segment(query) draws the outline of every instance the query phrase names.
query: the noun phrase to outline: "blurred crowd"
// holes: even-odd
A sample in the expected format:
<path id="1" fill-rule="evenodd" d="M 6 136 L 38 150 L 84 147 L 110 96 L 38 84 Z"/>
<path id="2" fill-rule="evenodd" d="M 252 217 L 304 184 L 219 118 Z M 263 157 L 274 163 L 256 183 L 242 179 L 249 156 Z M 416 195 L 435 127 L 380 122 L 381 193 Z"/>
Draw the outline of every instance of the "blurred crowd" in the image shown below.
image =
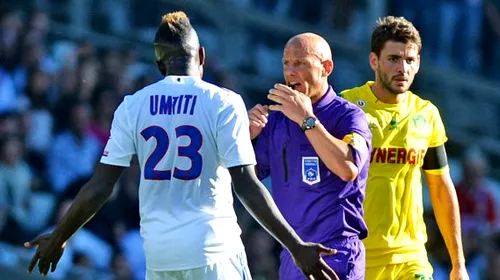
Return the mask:
<path id="1" fill-rule="evenodd" d="M 133 47 L 101 48 L 86 39 L 68 40 L 64 35 L 51 33 L 51 23 L 59 21 L 75 27 L 129 37 L 132 27 L 154 28 L 162 14 L 171 10 L 168 1 L 137 1 L 37 0 L 17 2 L 0 8 L 0 266 L 20 267 L 23 272 L 32 252 L 21 249 L 21 244 L 44 232 L 49 232 L 67 210 L 79 189 L 89 177 L 107 141 L 114 110 L 125 95 L 161 78 L 150 61 L 141 61 Z M 379 3 L 388 13 L 407 16 L 421 30 L 424 44 L 423 55 L 437 64 L 454 67 L 492 79 L 500 79 L 500 0 L 375 1 L 230 0 L 213 1 L 241 7 L 251 7 L 274 15 L 277 20 L 291 17 L 317 26 L 318 30 L 333 28 L 345 32 L 356 42 L 368 43 L 372 22 L 364 22 L 370 6 Z M 91 221 L 71 239 L 53 277 L 59 279 L 123 279 L 144 279 L 145 264 L 139 231 L 138 194 L 139 170 L 136 159 L 121 178 L 111 199 Z M 476 147 L 465 152 L 453 172 L 462 211 L 464 239 L 471 279 L 500 279 L 500 201 L 497 194 L 500 190 L 496 183 L 488 179 L 488 162 L 480 149 Z M 235 202 L 251 269 L 255 280 L 277 280 L 280 247 L 248 214 L 239 203 Z M 429 252 L 435 271 L 435 280 L 445 279 L 450 263 L 433 217 L 428 216 Z M 209 58 L 204 79 L 243 93 L 250 106 L 262 97 L 240 87 L 231 75 L 216 66 L 216 58 Z"/>

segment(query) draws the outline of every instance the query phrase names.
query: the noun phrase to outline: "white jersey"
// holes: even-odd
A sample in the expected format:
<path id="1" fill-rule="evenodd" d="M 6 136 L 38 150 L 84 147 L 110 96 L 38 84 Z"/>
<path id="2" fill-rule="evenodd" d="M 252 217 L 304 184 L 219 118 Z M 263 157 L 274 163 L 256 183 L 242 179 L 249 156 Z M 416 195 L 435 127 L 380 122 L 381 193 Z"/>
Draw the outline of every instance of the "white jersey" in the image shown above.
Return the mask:
<path id="1" fill-rule="evenodd" d="M 139 193 L 141 228 L 148 269 L 155 271 L 185 270 L 205 266 L 234 256 L 244 250 L 234 209 L 230 175 L 227 168 L 240 165 L 257 164 L 249 134 L 249 124 L 245 104 L 238 94 L 203 81 L 199 78 L 187 76 L 167 76 L 166 78 L 126 97 L 115 112 L 110 136 L 101 159 L 101 163 L 120 166 L 129 166 L 133 154 L 137 155 L 141 169 Z"/>

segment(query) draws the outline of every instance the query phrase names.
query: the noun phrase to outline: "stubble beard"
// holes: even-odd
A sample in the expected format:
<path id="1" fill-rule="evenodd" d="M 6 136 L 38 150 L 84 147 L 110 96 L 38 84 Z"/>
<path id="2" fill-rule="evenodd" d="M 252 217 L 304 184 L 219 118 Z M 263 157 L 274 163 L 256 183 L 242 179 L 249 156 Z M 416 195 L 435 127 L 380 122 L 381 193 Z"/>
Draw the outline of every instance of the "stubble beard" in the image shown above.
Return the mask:
<path id="1" fill-rule="evenodd" d="M 408 90 L 407 88 L 402 91 L 402 92 L 393 88 L 392 85 L 392 79 L 387 76 L 379 67 L 377 70 L 377 74 L 385 89 L 390 93 L 394 95 L 398 95 L 404 93 Z"/>

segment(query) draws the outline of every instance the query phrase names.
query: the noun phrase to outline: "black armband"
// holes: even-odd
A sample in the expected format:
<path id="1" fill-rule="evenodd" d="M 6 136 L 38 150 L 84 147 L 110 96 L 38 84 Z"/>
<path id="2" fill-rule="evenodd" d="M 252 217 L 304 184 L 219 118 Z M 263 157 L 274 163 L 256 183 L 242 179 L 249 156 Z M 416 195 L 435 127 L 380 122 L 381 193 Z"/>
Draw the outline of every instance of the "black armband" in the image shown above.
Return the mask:
<path id="1" fill-rule="evenodd" d="M 436 170 L 441 169 L 446 166 L 448 165 L 447 157 L 446 152 L 444 145 L 441 145 L 441 146 L 429 148 L 426 153 L 425 155 L 423 164 L 422 169 L 427 170 Z"/>

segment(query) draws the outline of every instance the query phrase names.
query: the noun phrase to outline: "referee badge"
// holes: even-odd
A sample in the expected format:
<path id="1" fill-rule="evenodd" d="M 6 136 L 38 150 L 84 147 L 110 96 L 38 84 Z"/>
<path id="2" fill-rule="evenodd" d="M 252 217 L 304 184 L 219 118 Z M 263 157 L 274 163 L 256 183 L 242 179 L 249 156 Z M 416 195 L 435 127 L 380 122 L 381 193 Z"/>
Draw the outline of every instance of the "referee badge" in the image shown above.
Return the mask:
<path id="1" fill-rule="evenodd" d="M 317 183 L 321 181 L 320 177 L 319 164 L 319 158 L 317 157 L 302 157 L 302 178 L 303 182 L 309 185 L 312 185 Z"/>

